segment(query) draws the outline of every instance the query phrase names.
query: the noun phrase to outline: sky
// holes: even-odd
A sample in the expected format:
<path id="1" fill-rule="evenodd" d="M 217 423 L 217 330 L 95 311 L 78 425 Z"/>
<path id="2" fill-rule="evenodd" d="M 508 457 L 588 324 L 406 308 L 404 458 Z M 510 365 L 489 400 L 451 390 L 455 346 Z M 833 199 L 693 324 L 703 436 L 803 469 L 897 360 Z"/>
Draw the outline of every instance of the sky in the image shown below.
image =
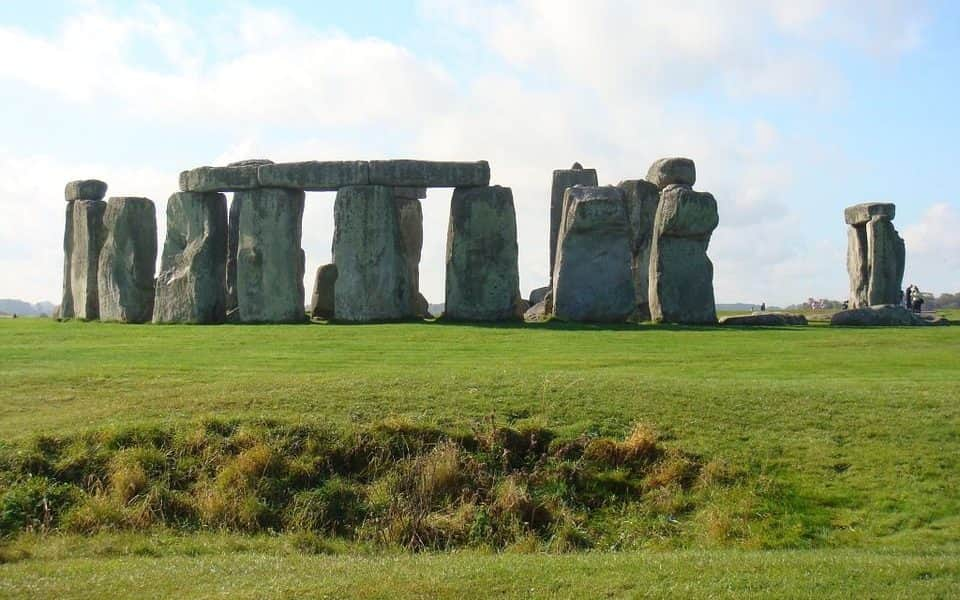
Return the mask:
<path id="1" fill-rule="evenodd" d="M 174 0 L 162 3 L 83 0 L 56 2 L 0 2 L 0 297 L 59 302 L 62 284 L 63 186 L 72 179 L 99 178 L 109 183 L 108 196 L 146 196 L 156 201 L 162 248 L 165 206 L 182 170 L 255 157 L 279 161 L 402 158 L 491 161 L 492 183 L 512 187 L 517 213 L 522 294 L 548 281 L 549 200 L 552 171 L 578 162 L 597 169 L 601 185 L 643 177 L 656 158 L 685 155 L 697 161 L 697 190 L 712 192 L 718 201 L 720 223 L 710 244 L 717 301 L 789 305 L 810 297 L 847 298 L 845 206 L 862 202 L 894 202 L 907 250 L 906 283 L 937 293 L 960 291 L 960 194 L 949 175 L 960 165 L 960 3 L 881 0 L 576 1 L 544 0 L 221 2 Z M 451 189 L 437 189 L 424 200 L 424 247 L 420 288 L 433 304 L 443 301 L 445 244 Z M 311 290 L 315 268 L 331 259 L 333 194 L 309 193 L 305 210 L 303 244 L 307 258 L 306 290 Z"/>

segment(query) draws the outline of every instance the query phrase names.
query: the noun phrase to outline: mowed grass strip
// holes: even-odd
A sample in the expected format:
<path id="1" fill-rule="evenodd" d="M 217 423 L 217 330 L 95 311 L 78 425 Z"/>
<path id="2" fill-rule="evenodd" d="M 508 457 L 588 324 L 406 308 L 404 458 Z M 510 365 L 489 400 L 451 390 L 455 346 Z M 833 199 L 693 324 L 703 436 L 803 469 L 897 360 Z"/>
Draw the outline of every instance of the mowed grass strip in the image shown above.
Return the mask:
<path id="1" fill-rule="evenodd" d="M 596 598 L 600 597 L 759 598 L 953 598 L 960 592 L 960 561 L 956 554 L 892 552 L 879 553 L 854 550 L 785 551 L 752 552 L 707 550 L 645 553 L 586 553 L 559 555 L 485 554 L 475 552 L 331 556 L 306 555 L 286 550 L 290 542 L 283 538 L 257 539 L 226 537 L 192 536 L 173 543 L 191 551 L 185 554 L 148 539 L 132 541 L 93 538 L 71 550 L 68 556 L 39 558 L 0 566 L 0 597 L 61 599 L 147 597 L 210 598 L 314 597 L 319 598 Z M 88 554 L 92 546 L 101 553 Z"/>

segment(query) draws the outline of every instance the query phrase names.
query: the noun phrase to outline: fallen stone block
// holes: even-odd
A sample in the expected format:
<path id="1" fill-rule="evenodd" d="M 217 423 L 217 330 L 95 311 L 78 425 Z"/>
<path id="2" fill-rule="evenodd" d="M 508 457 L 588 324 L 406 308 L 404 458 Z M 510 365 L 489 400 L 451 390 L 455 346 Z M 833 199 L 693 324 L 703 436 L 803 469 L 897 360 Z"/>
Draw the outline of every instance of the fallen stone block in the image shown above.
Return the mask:
<path id="1" fill-rule="evenodd" d="M 523 313 L 520 302 L 516 216 L 511 189 L 499 186 L 456 188 L 452 200 L 447 242 L 446 267 L 446 289 L 444 317 L 451 320 L 478 321 L 521 320 Z"/>
<path id="2" fill-rule="evenodd" d="M 167 233 L 161 257 L 161 267 L 157 279 L 153 323 L 179 323 L 212 324 L 224 322 L 226 311 L 225 271 L 227 243 L 227 209 L 225 195 L 218 193 L 177 192 L 169 198 L 166 210 Z"/>
<path id="3" fill-rule="evenodd" d="M 736 326 L 782 326 L 797 325 L 804 326 L 809 323 L 804 315 L 772 312 L 766 312 L 747 315 L 738 315 L 725 317 L 719 320 L 721 325 Z"/>
<path id="4" fill-rule="evenodd" d="M 129 323 L 144 323 L 152 320 L 155 295 L 155 272 L 157 252 L 157 235 L 156 212 L 154 204 L 150 199 L 135 197 L 114 197 L 109 199 L 103 218 L 105 237 L 99 259 L 98 278 L 99 311 L 101 320 Z"/>
<path id="5" fill-rule="evenodd" d="M 369 162 L 369 184 L 396 187 L 469 187 L 490 185 L 490 168 L 487 161 L 469 162 L 451 162 L 408 160 L 377 160 Z"/>
<path id="6" fill-rule="evenodd" d="M 920 316 L 900 306 L 892 305 L 880 305 L 851 309 L 835 313 L 831 318 L 830 322 L 831 326 L 925 326 L 933 324 Z"/>

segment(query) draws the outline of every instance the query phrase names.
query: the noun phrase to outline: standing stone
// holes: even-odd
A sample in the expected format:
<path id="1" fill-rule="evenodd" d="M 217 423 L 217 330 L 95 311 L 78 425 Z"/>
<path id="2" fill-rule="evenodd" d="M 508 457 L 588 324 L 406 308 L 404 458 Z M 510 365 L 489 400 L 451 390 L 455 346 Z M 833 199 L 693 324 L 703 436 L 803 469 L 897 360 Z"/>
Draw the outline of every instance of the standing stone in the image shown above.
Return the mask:
<path id="1" fill-rule="evenodd" d="M 239 201 L 237 225 L 236 284 L 237 303 L 236 321 L 247 323 L 291 323 L 305 321 L 303 276 L 304 272 L 304 254 L 301 247 L 303 210 L 305 196 L 303 191 L 275 188 L 262 188 L 254 190 L 236 192 L 234 202 Z"/>
<path id="2" fill-rule="evenodd" d="M 227 239 L 227 256 L 225 268 L 226 278 L 226 315 L 228 321 L 235 322 L 239 319 L 237 292 L 237 252 L 239 240 L 239 223 L 241 207 L 243 200 L 243 194 L 235 194 L 229 205 Z"/>
<path id="3" fill-rule="evenodd" d="M 419 292 L 419 265 L 421 258 L 423 242 L 423 218 L 421 201 L 418 197 L 422 188 L 394 188 L 393 193 L 397 207 L 402 247 L 405 260 L 407 266 L 411 306 L 414 316 L 425 316 L 425 312 L 422 308 L 420 301 L 421 296 Z"/>
<path id="4" fill-rule="evenodd" d="M 552 279 L 555 268 L 558 237 L 564 212 L 564 196 L 566 189 L 576 185 L 589 186 L 598 186 L 597 173 L 595 169 L 585 169 L 577 162 L 572 165 L 571 169 L 565 170 L 554 170 L 551 191 L 550 214 L 550 246 L 549 250 L 550 266 L 550 275 Z M 551 288 L 554 283 L 551 278 Z"/>
<path id="5" fill-rule="evenodd" d="M 67 220 L 67 232 L 70 240 L 65 238 L 65 264 L 65 277 L 68 276 L 69 284 L 64 286 L 65 296 L 62 305 L 61 318 L 68 319 L 97 320 L 100 315 L 100 306 L 98 292 L 98 275 L 100 254 L 104 239 L 103 219 L 107 204 L 102 200 L 75 200 L 68 203 L 68 209 L 71 213 Z"/>
<path id="6" fill-rule="evenodd" d="M 129 197 L 115 197 L 109 199 L 104 216 L 105 240 L 99 257 L 98 288 L 101 320 L 129 323 L 143 323 L 152 320 L 155 295 L 155 273 L 157 253 L 157 235 L 156 212 L 154 203 L 147 198 Z"/>
<path id="7" fill-rule="evenodd" d="M 404 252 L 398 208 L 391 188 L 384 186 L 349 186 L 338 190 L 334 210 L 335 230 L 333 244 L 333 259 L 337 269 L 337 277 L 334 293 L 334 314 L 337 321 L 358 322 L 397 320 L 412 317 L 410 272 Z"/>
<path id="8" fill-rule="evenodd" d="M 661 190 L 670 185 L 682 185 L 692 187 L 696 181 L 696 174 L 695 163 L 691 159 L 674 157 L 659 159 L 652 164 L 648 171 L 646 179 Z"/>
<path id="9" fill-rule="evenodd" d="M 444 317 L 453 320 L 478 321 L 496 321 L 521 319 L 523 315 L 519 286 L 517 231 L 515 210 L 511 188 L 498 186 L 456 188 L 452 198 L 447 241 L 446 264 L 446 288 Z"/>
<path id="10" fill-rule="evenodd" d="M 654 228 L 653 244 L 650 257 L 649 294 L 651 317 L 658 322 L 697 324 L 713 324 L 717 322 L 713 284 L 713 266 L 707 254 L 710 238 L 719 221 L 716 201 L 711 194 L 694 191 L 687 185 L 669 185 L 661 193 Z"/>
<path id="11" fill-rule="evenodd" d="M 905 263 L 905 245 L 891 221 L 895 216 L 895 205 L 888 203 L 863 203 L 846 208 L 844 212 L 845 221 L 848 225 L 848 243 L 847 266 L 850 279 L 850 308 L 858 308 L 884 304 L 895 304 L 899 303 Z"/>
<path id="12" fill-rule="evenodd" d="M 196 323 L 200 324 L 221 323 L 225 320 L 225 272 L 227 241 L 227 212 L 225 195 L 218 193 L 177 192 L 167 202 L 167 230 L 156 287 L 156 296 L 153 319 L 154 323 Z"/>
<path id="13" fill-rule="evenodd" d="M 333 264 L 327 264 L 321 266 L 317 269 L 314 288 L 311 300 L 311 314 L 312 318 L 321 319 L 331 319 L 335 318 L 335 286 L 338 275 L 337 267 Z"/>
<path id="14" fill-rule="evenodd" d="M 636 302 L 631 265 L 631 237 L 628 225 L 628 218 L 623 190 L 613 186 L 597 187 L 576 186 L 566 189 L 563 203 L 564 211 L 558 242 L 552 297 L 554 316 L 561 320 L 596 322 L 623 322 L 634 312 Z"/>
<path id="15" fill-rule="evenodd" d="M 76 200 L 101 201 L 105 195 L 107 188 L 107 184 L 99 179 L 73 181 L 67 183 L 65 187 L 65 198 L 66 202 L 64 236 L 63 246 L 64 252 L 63 283 L 63 289 L 58 319 L 64 319 L 75 318 L 72 268 L 74 249 L 74 217 Z"/>
<path id="16" fill-rule="evenodd" d="M 649 320 L 651 316 L 649 306 L 649 266 L 656 213 L 659 202 L 659 191 L 657 186 L 645 180 L 630 180 L 619 183 L 618 187 L 623 190 L 626 202 L 631 236 L 631 266 L 636 294 L 637 318 L 641 320 Z"/>

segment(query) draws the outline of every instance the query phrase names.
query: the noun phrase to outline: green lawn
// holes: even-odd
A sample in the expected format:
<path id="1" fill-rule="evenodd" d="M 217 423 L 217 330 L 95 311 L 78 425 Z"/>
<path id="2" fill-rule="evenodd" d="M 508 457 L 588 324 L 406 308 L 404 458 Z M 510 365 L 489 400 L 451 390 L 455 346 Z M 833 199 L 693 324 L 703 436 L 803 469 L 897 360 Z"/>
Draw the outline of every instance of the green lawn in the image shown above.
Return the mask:
<path id="1" fill-rule="evenodd" d="M 689 538 L 674 546 L 653 543 L 638 552 L 590 552 L 561 555 L 468 552 L 409 554 L 349 545 L 334 556 L 315 556 L 291 549 L 287 536 L 270 539 L 224 533 L 214 544 L 205 532 L 126 535 L 120 539 L 60 534 L 11 540 L 11 557 L 21 549 L 30 557 L 0 565 L 0 593 L 54 597 L 169 594 L 186 579 L 194 596 L 258 596 L 268 593 L 380 596 L 400 593 L 483 597 L 487 591 L 519 596 L 672 594 L 703 598 L 737 591 L 760 598 L 786 585 L 800 597 L 846 596 L 852 586 L 858 596 L 956 596 L 960 586 L 960 327 L 833 329 L 823 326 L 766 329 L 536 325 L 505 327 L 472 327 L 436 323 L 365 326 L 163 327 L 0 319 L 0 442 L 13 448 L 41 434 L 65 435 L 138 426 L 177 429 L 214 417 L 353 427 L 395 415 L 445 428 L 471 426 L 489 419 L 508 424 L 535 422 L 565 435 L 593 434 L 623 437 L 638 420 L 656 427 L 666 445 L 741 469 L 753 481 L 778 486 L 777 505 L 755 519 L 778 530 L 715 545 Z"/>

